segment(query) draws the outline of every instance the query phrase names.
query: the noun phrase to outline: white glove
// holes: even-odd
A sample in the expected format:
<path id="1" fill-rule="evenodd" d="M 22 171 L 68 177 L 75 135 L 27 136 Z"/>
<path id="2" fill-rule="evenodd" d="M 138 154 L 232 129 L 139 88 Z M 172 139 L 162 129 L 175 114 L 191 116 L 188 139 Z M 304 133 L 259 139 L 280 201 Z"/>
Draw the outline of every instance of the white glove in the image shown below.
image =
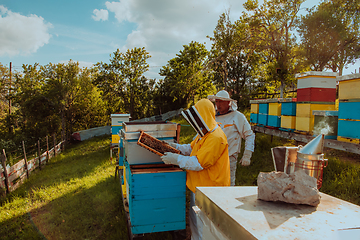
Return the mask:
<path id="1" fill-rule="evenodd" d="M 252 155 L 252 151 L 249 150 L 245 150 L 240 162 L 242 166 L 249 166 L 250 164 L 250 160 Z"/>
<path id="2" fill-rule="evenodd" d="M 160 157 L 162 161 L 166 164 L 180 165 L 178 163 L 178 158 L 179 154 L 171 153 L 173 152 L 165 152 L 163 156 Z"/>
<path id="3" fill-rule="evenodd" d="M 176 149 L 177 149 L 177 145 L 179 144 L 172 142 L 167 142 L 170 146 Z"/>

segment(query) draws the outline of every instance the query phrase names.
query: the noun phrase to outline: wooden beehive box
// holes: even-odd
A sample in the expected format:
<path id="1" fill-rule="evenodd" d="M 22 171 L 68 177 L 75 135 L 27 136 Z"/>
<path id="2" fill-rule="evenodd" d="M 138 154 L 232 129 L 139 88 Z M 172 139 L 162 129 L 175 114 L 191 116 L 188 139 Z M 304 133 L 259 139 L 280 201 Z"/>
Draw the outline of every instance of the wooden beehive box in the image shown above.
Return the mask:
<path id="1" fill-rule="evenodd" d="M 165 152 L 171 152 L 175 153 L 180 154 L 180 151 L 170 146 L 169 144 L 164 141 L 159 140 L 146 133 L 143 131 L 142 130 L 139 139 L 137 143 L 141 146 L 154 153 L 160 156 L 163 156 Z"/>
<path id="2" fill-rule="evenodd" d="M 353 74 L 336 77 L 339 82 L 339 86 L 338 93 L 339 97 L 338 97 L 340 101 L 343 100 L 358 99 L 359 102 L 360 100 L 360 90 L 359 92 L 360 86 L 360 73 L 356 74 Z"/>
<path id="3" fill-rule="evenodd" d="M 351 99 L 347 100 L 340 100 L 339 104 L 338 127 L 338 133 L 337 140 L 342 141 L 356 143 L 360 143 L 360 99 Z"/>
<path id="4" fill-rule="evenodd" d="M 131 226 L 131 230 L 133 234 L 138 234 L 167 231 L 181 230 L 186 228 L 186 172 L 177 166 L 160 164 L 130 165 L 125 161 L 127 197 Z"/>
<path id="5" fill-rule="evenodd" d="M 281 126 L 282 130 L 290 131 L 294 131 L 296 127 L 296 116 L 287 116 L 283 115 L 285 116 L 281 116 Z"/>
<path id="6" fill-rule="evenodd" d="M 295 98 L 282 98 L 284 99 L 280 99 L 281 105 L 281 115 L 284 116 L 296 116 L 296 105 L 297 99 Z"/>
<path id="7" fill-rule="evenodd" d="M 315 120 L 313 113 L 314 110 L 331 110 L 331 111 L 335 110 L 335 103 L 327 102 L 320 103 L 306 102 L 297 102 L 296 117 L 296 130 L 303 132 L 308 132 L 306 133 L 312 134 L 313 133 L 314 125 L 314 118 Z"/>
<path id="8" fill-rule="evenodd" d="M 310 72 L 305 72 L 294 75 L 297 79 L 297 100 L 303 102 L 335 102 L 336 96 L 336 85 L 337 77 L 338 73 L 330 72 L 312 71 L 308 71 Z"/>
<path id="9" fill-rule="evenodd" d="M 280 116 L 281 114 L 281 103 L 278 98 L 274 98 L 272 99 L 268 99 L 268 115 L 276 116 Z"/>
<path id="10" fill-rule="evenodd" d="M 111 141 L 111 145 L 115 145 L 119 144 L 120 137 L 118 134 L 122 128 L 122 123 L 124 122 L 128 122 L 130 118 L 130 114 L 122 114 L 118 113 L 120 114 L 112 114 L 110 115 L 111 119 L 111 132 L 112 136 Z"/>
<path id="11" fill-rule="evenodd" d="M 170 122 L 165 122 L 129 122 L 123 123 L 123 128 L 120 132 L 121 138 L 123 139 L 124 149 L 124 155 L 126 159 L 130 165 L 134 164 L 157 163 L 163 163 L 159 155 L 139 145 L 138 141 L 142 132 L 145 132 L 155 138 L 162 141 L 171 142 L 175 142 L 178 135 L 177 130 L 177 124 Z"/>
<path id="12" fill-rule="evenodd" d="M 250 113 L 250 124 L 255 125 L 257 125 L 258 121 L 258 115 L 260 114 Z"/>
<path id="13" fill-rule="evenodd" d="M 281 125 L 281 116 L 268 115 L 267 126 L 272 127 L 279 128 Z"/>

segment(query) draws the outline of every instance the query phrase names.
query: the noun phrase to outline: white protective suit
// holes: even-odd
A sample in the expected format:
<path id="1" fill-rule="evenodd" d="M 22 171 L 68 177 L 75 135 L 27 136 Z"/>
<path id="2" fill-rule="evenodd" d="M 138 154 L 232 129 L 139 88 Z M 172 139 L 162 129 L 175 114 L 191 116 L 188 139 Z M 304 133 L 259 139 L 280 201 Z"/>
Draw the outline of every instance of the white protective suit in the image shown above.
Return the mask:
<path id="1" fill-rule="evenodd" d="M 255 135 L 252 130 L 250 125 L 245 116 L 245 115 L 238 111 L 237 110 L 237 105 L 235 101 L 232 101 L 230 107 L 229 112 L 225 114 L 221 115 L 216 114 L 216 120 L 226 135 L 227 137 L 229 148 L 228 146 L 230 163 L 230 168 L 231 186 L 235 186 L 235 179 L 237 163 L 238 155 L 241 150 L 241 143 L 243 138 L 245 141 L 245 152 L 246 150 L 254 152 Z"/>

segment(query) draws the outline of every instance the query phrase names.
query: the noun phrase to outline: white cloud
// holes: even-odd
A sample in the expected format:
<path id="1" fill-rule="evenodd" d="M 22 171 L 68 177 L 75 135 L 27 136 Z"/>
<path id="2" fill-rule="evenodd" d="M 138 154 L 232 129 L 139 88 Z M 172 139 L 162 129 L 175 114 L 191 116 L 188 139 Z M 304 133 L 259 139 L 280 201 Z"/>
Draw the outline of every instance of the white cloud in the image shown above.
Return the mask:
<path id="1" fill-rule="evenodd" d="M 35 52 L 41 47 L 48 43 L 51 36 L 48 32 L 49 28 L 53 25 L 45 22 L 43 18 L 36 15 L 32 14 L 28 16 L 24 16 L 18 13 L 15 13 L 9 10 L 2 5 L 0 5 L 0 56 L 4 56 L 6 55 L 10 56 L 21 55 L 27 55 Z"/>
<path id="2" fill-rule="evenodd" d="M 192 41 L 196 41 L 202 43 L 206 42 L 209 49 L 211 44 L 206 36 L 208 35 L 212 36 L 220 15 L 230 9 L 230 16 L 233 21 L 237 20 L 241 14 L 245 0 L 199 0 L 195 1 L 191 0 L 176 1 L 162 0 L 151 1 L 135 0 L 119 0 L 121 1 L 106 2 L 105 4 L 108 11 L 115 14 L 115 18 L 121 23 L 128 23 L 126 22 L 136 23 L 136 27 L 131 34 L 128 35 L 126 44 L 120 49 L 123 51 L 136 47 L 145 47 L 152 57 L 149 61 L 157 64 L 164 65 L 172 58 L 183 49 L 183 45 L 187 45 Z M 154 78 L 159 76 L 150 76 Z"/>
<path id="3" fill-rule="evenodd" d="M 91 17 L 96 21 L 100 21 L 100 20 L 104 21 L 108 20 L 108 11 L 103 9 L 97 10 L 99 9 L 96 9 L 92 12 L 95 14 Z"/>
<path id="4" fill-rule="evenodd" d="M 115 13 L 115 17 L 119 22 L 126 21 L 132 22 L 133 21 L 131 18 L 132 14 L 130 13 L 134 10 L 136 10 L 136 7 L 132 6 L 133 1 L 131 0 L 121 0 L 121 2 L 108 2 L 108 0 L 105 4 L 108 10 L 111 12 Z"/>

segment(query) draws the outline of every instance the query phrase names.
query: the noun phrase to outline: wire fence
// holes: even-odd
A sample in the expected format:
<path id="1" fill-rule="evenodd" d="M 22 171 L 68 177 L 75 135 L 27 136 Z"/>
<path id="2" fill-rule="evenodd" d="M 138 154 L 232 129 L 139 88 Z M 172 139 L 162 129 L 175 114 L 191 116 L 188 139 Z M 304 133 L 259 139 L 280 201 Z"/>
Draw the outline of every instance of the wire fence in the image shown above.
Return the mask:
<path id="1" fill-rule="evenodd" d="M 1 161 L 0 170 L 0 196 L 3 194 L 7 194 L 13 191 L 19 187 L 29 176 L 31 172 L 38 168 L 41 170 L 49 161 L 53 157 L 54 157 L 63 150 L 64 146 L 64 140 L 56 140 L 56 136 L 55 134 L 51 136 L 46 136 L 45 138 L 37 140 L 37 142 L 33 144 L 27 144 L 27 146 L 23 140 L 22 143 L 22 147 L 18 149 L 11 151 L 7 153 L 5 149 L 2 149 L 0 156 Z"/>

